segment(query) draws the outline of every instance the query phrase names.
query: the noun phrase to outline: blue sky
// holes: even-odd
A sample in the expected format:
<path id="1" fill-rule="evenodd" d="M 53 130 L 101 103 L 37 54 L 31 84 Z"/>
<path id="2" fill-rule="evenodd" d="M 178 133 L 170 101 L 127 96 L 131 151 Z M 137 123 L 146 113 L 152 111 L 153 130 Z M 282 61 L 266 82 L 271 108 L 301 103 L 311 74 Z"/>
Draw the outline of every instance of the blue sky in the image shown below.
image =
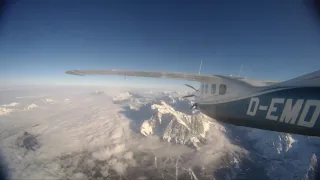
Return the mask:
<path id="1" fill-rule="evenodd" d="M 203 73 L 210 74 L 232 74 L 236 75 L 243 63 L 242 76 L 255 79 L 284 80 L 312 71 L 318 70 L 320 66 L 320 28 L 310 12 L 303 5 L 301 0 L 237 1 L 226 0 L 214 1 L 169 1 L 165 0 L 157 1 L 92 1 L 58 0 L 54 1 L 42 0 L 28 0 L 13 4 L 6 9 L 0 25 L 0 81 L 8 83 L 36 83 L 40 84 L 61 83 L 74 83 L 93 82 L 102 83 L 163 84 L 167 83 L 174 85 L 177 81 L 131 78 L 125 81 L 123 77 L 111 77 L 101 76 L 81 77 L 65 75 L 64 71 L 72 69 L 130 69 L 197 73 L 200 61 L 203 60 Z"/>

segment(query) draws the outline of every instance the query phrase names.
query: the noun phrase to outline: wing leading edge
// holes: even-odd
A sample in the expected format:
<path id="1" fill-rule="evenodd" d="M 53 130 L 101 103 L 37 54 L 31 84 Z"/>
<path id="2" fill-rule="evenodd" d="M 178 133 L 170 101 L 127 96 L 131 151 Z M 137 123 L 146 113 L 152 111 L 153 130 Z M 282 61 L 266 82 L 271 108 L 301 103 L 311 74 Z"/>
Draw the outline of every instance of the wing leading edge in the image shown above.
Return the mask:
<path id="1" fill-rule="evenodd" d="M 212 82 L 212 81 L 221 79 L 220 77 L 212 75 L 203 75 L 187 73 L 173 72 L 165 72 L 147 71 L 127 70 L 71 70 L 64 72 L 67 74 L 83 76 L 88 75 L 108 75 L 129 76 L 145 77 L 160 78 L 167 78 L 185 80 L 203 82 Z"/>

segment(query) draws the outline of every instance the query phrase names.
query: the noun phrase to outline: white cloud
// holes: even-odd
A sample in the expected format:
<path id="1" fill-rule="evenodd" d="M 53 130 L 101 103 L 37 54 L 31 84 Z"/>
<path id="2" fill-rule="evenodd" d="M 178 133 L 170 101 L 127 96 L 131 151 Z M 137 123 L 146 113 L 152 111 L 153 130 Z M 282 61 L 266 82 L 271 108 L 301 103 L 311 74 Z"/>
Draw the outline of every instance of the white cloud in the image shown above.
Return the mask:
<path id="1" fill-rule="evenodd" d="M 1 106 L 5 107 L 14 107 L 19 105 L 20 103 L 13 102 L 9 104 L 5 104 Z"/>

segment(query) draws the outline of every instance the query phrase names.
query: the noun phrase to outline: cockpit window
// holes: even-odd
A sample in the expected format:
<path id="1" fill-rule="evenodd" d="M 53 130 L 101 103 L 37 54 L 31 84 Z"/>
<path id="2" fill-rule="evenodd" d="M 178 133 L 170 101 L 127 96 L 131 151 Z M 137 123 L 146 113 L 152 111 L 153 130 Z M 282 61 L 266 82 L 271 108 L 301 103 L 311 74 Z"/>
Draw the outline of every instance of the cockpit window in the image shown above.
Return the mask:
<path id="1" fill-rule="evenodd" d="M 216 84 L 212 84 L 211 87 L 211 94 L 215 94 L 216 92 Z"/>
<path id="2" fill-rule="evenodd" d="M 222 95 L 226 93 L 227 88 L 225 84 L 220 84 L 219 89 L 219 94 Z"/>
<path id="3" fill-rule="evenodd" d="M 208 91 L 208 84 L 205 84 L 205 92 L 207 95 Z"/>

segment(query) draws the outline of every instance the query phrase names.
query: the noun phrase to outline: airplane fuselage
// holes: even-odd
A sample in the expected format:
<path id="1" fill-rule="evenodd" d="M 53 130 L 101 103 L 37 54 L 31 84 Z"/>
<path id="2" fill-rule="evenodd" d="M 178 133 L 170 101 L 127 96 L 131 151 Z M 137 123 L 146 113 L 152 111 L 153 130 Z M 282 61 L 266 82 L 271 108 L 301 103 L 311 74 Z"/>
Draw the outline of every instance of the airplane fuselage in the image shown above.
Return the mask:
<path id="1" fill-rule="evenodd" d="M 236 84 L 225 78 L 222 82 L 219 82 L 215 85 L 210 85 L 202 84 L 200 90 L 196 95 L 197 108 L 203 113 L 219 121 L 240 126 L 244 126 L 268 130 L 307 135 L 314 136 L 320 136 L 320 122 L 319 118 L 320 110 L 320 87 L 291 86 L 252 87 L 241 84 L 243 82 Z M 226 87 L 233 86 L 233 87 L 225 92 L 219 93 L 221 84 Z M 210 87 L 214 87 L 217 89 L 211 91 L 213 92 L 218 91 L 218 93 L 210 94 L 211 90 Z M 205 90 L 207 86 L 209 90 Z M 237 91 L 233 90 L 237 87 Z M 222 91 L 225 91 L 223 86 Z"/>

